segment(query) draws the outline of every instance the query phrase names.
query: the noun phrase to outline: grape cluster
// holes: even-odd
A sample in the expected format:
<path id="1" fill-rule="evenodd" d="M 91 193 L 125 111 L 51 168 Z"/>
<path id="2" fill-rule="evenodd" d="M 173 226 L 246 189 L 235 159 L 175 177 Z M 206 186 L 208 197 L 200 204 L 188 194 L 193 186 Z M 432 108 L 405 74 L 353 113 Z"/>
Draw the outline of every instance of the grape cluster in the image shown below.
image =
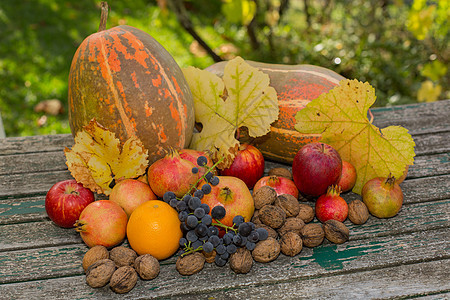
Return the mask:
<path id="1" fill-rule="evenodd" d="M 245 222 L 244 217 L 239 215 L 234 217 L 232 226 L 227 226 L 220 222 L 226 215 L 226 209 L 222 206 L 216 206 L 211 209 L 207 204 L 201 202 L 203 196 L 210 193 L 212 189 L 211 185 L 216 186 L 219 182 L 219 178 L 212 173 L 213 166 L 211 169 L 206 166 L 207 160 L 205 156 L 200 156 L 197 160 L 197 165 L 207 167 L 206 173 L 199 180 L 203 179 L 208 182 L 197 188 L 194 187 L 181 198 L 177 198 L 174 193 L 169 191 L 164 194 L 163 200 L 168 203 L 178 211 L 183 235 L 179 242 L 180 246 L 184 253 L 181 255 L 203 250 L 207 254 L 216 251 L 215 262 L 217 266 L 224 266 L 227 262 L 230 255 L 236 252 L 238 247 L 245 247 L 250 251 L 254 249 L 258 241 L 267 239 L 268 233 L 266 229 L 262 228 L 256 228 L 254 223 L 250 222 Z M 219 235 L 219 227 L 226 231 L 222 238 Z M 195 174 L 200 170 L 195 166 L 191 172 Z"/>

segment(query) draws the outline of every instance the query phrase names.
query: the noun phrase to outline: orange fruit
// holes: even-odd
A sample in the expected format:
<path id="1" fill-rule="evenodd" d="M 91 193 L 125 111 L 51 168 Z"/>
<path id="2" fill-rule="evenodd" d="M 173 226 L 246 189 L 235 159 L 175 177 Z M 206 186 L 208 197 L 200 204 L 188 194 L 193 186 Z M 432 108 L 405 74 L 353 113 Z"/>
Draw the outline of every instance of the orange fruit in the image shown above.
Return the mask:
<path id="1" fill-rule="evenodd" d="M 150 200 L 138 206 L 131 214 L 127 226 L 127 236 L 130 246 L 134 250 L 140 255 L 149 254 L 160 260 L 166 259 L 175 253 L 179 247 L 179 240 L 182 236 L 178 214 L 169 204 L 159 200 Z"/>

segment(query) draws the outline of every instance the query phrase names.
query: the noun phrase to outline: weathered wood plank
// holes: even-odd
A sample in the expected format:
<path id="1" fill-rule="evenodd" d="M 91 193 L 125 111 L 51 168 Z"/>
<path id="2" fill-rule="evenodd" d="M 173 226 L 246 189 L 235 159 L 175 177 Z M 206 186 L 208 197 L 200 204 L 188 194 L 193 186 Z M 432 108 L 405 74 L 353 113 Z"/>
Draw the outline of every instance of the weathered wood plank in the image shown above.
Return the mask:
<path id="1" fill-rule="evenodd" d="M 62 171 L 54 171 L 43 173 L 28 173 L 8 175 L 0 175 L 0 199 L 12 196 L 17 197 L 40 194 L 46 194 L 49 189 L 57 182 L 68 179 L 73 179 L 68 170 Z"/>
<path id="2" fill-rule="evenodd" d="M 447 131 L 450 126 L 450 121 L 448 117 L 450 114 L 450 100 L 445 100 L 432 103 L 423 103 L 397 106 L 372 109 L 374 117 L 374 125 L 381 128 L 393 125 L 399 125 L 408 129 L 412 135 L 419 134 L 432 133 L 440 131 Z"/>
<path id="3" fill-rule="evenodd" d="M 442 298 L 441 292 L 450 290 L 450 268 L 442 265 L 450 264 L 450 260 L 442 260 L 409 265 L 403 265 L 362 272 L 357 272 L 349 274 L 292 281 L 282 283 L 242 287 L 237 289 L 229 289 L 216 292 L 206 292 L 202 294 L 189 295 L 189 299 L 259 299 L 263 297 L 269 299 L 376 299 L 396 297 L 415 297 L 419 295 L 428 295 L 432 294 Z M 174 298 L 179 299 L 185 297 L 180 295 Z"/>
<path id="4" fill-rule="evenodd" d="M 391 237 L 380 237 L 369 240 L 351 241 L 345 244 L 337 245 L 327 243 L 315 248 L 304 248 L 300 255 L 293 258 L 282 255 L 274 262 L 266 264 L 256 263 L 249 274 L 237 275 L 227 267 L 220 268 L 214 265 L 208 265 L 199 273 L 189 277 L 183 277 L 178 274 L 174 265 L 163 265 L 159 276 L 154 280 L 147 282 L 140 281 L 136 289 L 126 295 L 130 297 L 136 297 L 137 293 L 148 296 L 150 292 L 152 296 L 169 296 L 181 293 L 184 294 L 234 289 L 240 287 L 246 287 L 256 284 L 260 286 L 286 282 L 293 282 L 326 276 L 341 275 L 347 276 L 354 272 L 372 271 L 384 268 L 416 264 L 429 261 L 438 261 L 450 258 L 450 250 L 447 245 L 450 241 L 449 228 L 439 230 L 416 233 Z M 0 271 L 0 279 L 1 283 L 23 282 L 33 280 L 39 280 L 78 275 L 82 275 L 81 260 L 85 249 L 81 247 L 60 247 L 7 252 L 1 252 L 0 257 L 3 267 Z M 84 294 L 89 293 L 96 297 L 105 296 L 107 288 L 95 290 L 80 285 L 79 292 Z M 52 288 L 64 292 L 64 286 Z M 447 273 L 450 266 L 441 264 Z M 429 276 L 437 276 L 437 272 L 430 272 Z M 25 263 L 17 265 L 18 260 Z M 412 278 L 403 276 L 404 280 Z"/>
<path id="5" fill-rule="evenodd" d="M 365 225 L 353 225 L 348 219 L 345 223 L 350 229 L 350 239 L 355 240 L 365 238 L 372 238 L 376 236 L 389 236 L 398 234 L 450 227 L 450 199 L 426 203 L 417 203 L 403 206 L 402 209 L 396 217 L 387 219 L 381 219 L 371 216 Z M 77 232 L 73 229 L 66 229 L 58 227 L 46 218 L 46 220 L 41 222 L 26 223 L 6 225 L 0 225 L 0 252 L 31 248 L 42 248 L 46 247 L 70 244 L 83 244 L 82 240 Z M 313 207 L 314 203 L 308 203 Z"/>
<path id="6" fill-rule="evenodd" d="M 24 153 L 20 153 L 0 156 L 0 175 L 5 175 L 40 172 L 67 170 L 67 167 L 65 163 L 66 160 L 62 148 L 55 151 Z M 431 163 L 426 163 L 434 166 L 433 158 L 435 160 L 439 157 L 439 155 L 446 159 L 446 165 L 440 166 L 440 170 L 447 168 L 450 170 L 448 159 L 450 151 L 450 145 L 448 142 L 450 138 L 450 131 L 431 135 L 421 135 L 414 137 L 416 144 L 416 148 L 415 148 L 417 155 L 415 163 L 420 165 L 420 161 L 427 159 L 424 155 L 430 156 Z M 438 154 L 437 158 L 429 154 Z M 440 172 L 433 175 L 441 174 Z"/>
<path id="7" fill-rule="evenodd" d="M 66 159 L 63 151 L 58 151 L 54 152 L 44 152 L 24 154 L 18 154 L 5 156 L 1 157 L 0 162 L 0 175 L 8 175 L 27 173 L 36 173 L 41 172 L 56 171 L 67 170 L 67 166 L 65 163 Z"/>
<path id="8" fill-rule="evenodd" d="M 152 281 L 147 282 L 139 280 L 135 288 L 129 293 L 121 295 L 114 294 L 108 286 L 98 289 L 89 288 L 86 283 L 84 275 L 23 283 L 17 283 L 0 285 L 4 297 L 10 299 L 38 299 L 42 298 L 57 299 L 96 299 L 100 298 L 115 299 L 153 299 L 170 297 L 174 299 L 312 299 L 366 299 L 400 297 L 412 297 L 422 299 L 445 299 L 449 289 L 450 260 L 444 258 L 443 260 L 396 266 L 366 271 L 311 278 L 305 278 L 293 281 L 277 282 L 261 285 L 243 285 L 211 292 L 214 287 L 206 288 L 205 283 L 197 282 L 193 283 L 194 286 L 200 286 L 199 293 L 188 293 L 182 289 L 154 290 L 150 288 Z M 242 277 L 251 275 L 237 275 L 236 280 Z"/>
<path id="9" fill-rule="evenodd" d="M 16 137 L 12 137 L 0 140 L 0 155 L 5 155 L 21 153 L 49 152 L 62 151 L 64 147 L 73 145 L 74 142 L 71 134 L 59 134 L 55 135 L 42 135 L 38 136 Z"/>

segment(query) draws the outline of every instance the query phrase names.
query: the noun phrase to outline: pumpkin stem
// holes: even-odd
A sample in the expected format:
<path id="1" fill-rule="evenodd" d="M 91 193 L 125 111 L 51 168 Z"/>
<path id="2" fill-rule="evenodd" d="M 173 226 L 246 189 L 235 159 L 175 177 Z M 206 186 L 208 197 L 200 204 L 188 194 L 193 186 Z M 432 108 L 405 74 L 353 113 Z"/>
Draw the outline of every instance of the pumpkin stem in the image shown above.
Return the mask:
<path id="1" fill-rule="evenodd" d="M 104 31 L 106 29 L 106 25 L 108 16 L 108 4 L 106 1 L 102 1 L 101 4 L 101 18 L 99 26 L 98 32 Z"/>

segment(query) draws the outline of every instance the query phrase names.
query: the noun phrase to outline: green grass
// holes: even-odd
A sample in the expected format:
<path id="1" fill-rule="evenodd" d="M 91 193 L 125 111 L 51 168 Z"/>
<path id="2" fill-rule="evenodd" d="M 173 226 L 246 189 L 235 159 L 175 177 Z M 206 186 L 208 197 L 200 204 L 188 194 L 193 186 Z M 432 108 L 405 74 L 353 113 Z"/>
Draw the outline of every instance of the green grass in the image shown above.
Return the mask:
<path id="1" fill-rule="evenodd" d="M 251 48 L 245 28 L 227 21 L 221 13 L 221 0 L 185 1 L 197 30 L 213 49 L 230 42 L 238 49 L 236 54 L 245 58 L 265 62 L 293 64 L 309 63 L 329 68 L 347 77 L 370 82 L 378 92 L 376 106 L 386 106 L 416 102 L 416 94 L 424 78 L 420 74 L 421 67 L 429 61 L 434 51 L 424 43 L 415 39 L 406 29 L 405 24 L 409 7 L 397 1 L 382 10 L 377 1 L 355 0 L 350 8 L 345 1 L 335 0 L 329 17 L 324 20 L 322 8 L 315 3 L 310 8 L 312 26 L 308 27 L 302 1 L 293 1 L 279 25 L 273 28 L 275 49 L 270 52 L 267 42 L 268 26 L 261 28 L 257 33 L 262 47 L 257 51 Z M 88 36 L 98 30 L 100 15 L 100 1 L 92 0 L 65 1 L 61 0 L 1 0 L 0 8 L 0 110 L 7 136 L 17 136 L 64 133 L 70 133 L 67 112 L 67 81 L 72 58 L 79 44 Z M 147 32 L 162 44 L 181 67 L 193 66 L 205 68 L 214 62 L 210 57 L 199 57 L 190 52 L 190 48 L 193 38 L 182 29 L 175 16 L 169 10 L 161 11 L 155 1 L 135 0 L 112 0 L 110 4 L 110 10 L 107 28 L 123 24 L 131 25 Z M 64 114 L 56 116 L 49 116 L 45 124 L 38 125 L 37 121 L 45 114 L 33 112 L 35 105 L 46 99 L 59 99 L 65 106 Z M 259 21 L 264 20 L 265 15 L 259 15 Z"/>

